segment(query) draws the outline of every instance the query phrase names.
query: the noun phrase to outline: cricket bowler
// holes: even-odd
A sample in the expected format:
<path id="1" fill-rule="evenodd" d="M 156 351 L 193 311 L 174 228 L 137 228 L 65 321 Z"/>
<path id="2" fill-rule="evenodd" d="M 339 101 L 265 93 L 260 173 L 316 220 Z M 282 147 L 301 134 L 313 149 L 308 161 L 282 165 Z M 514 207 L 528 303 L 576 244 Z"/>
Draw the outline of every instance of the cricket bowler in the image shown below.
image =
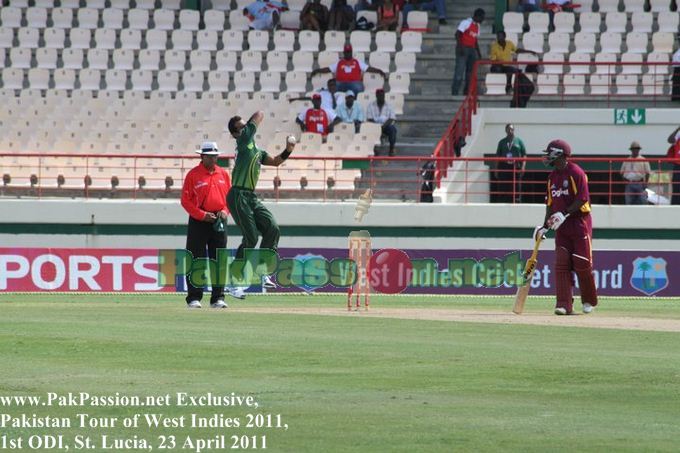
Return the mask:
<path id="1" fill-rule="evenodd" d="M 544 151 L 544 164 L 553 167 L 547 183 L 546 212 L 543 225 L 537 226 L 534 232 L 534 239 L 544 234 L 549 229 L 555 230 L 556 259 L 555 266 L 556 292 L 555 315 L 568 315 L 573 313 L 573 282 L 572 271 L 576 273 L 580 287 L 583 313 L 591 313 L 598 302 L 595 284 L 592 272 L 593 268 L 592 251 L 592 227 L 591 210 L 587 176 L 581 167 L 567 160 L 571 155 L 571 146 L 565 140 L 552 140 Z"/>

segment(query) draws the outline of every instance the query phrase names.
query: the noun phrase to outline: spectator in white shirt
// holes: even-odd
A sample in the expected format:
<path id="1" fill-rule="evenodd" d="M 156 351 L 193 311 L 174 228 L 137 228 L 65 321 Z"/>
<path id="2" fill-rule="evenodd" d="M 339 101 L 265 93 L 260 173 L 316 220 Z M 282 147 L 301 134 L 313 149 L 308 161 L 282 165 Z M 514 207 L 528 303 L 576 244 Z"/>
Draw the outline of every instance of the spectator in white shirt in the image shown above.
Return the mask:
<path id="1" fill-rule="evenodd" d="M 327 84 L 327 88 L 322 88 L 317 92 L 321 97 L 321 107 L 326 110 L 335 111 L 344 101 L 345 93 L 338 91 L 337 88 L 336 80 L 333 78 L 328 80 Z M 311 101 L 313 98 L 306 96 L 294 98 L 289 99 L 289 102 L 300 101 Z"/>
<path id="2" fill-rule="evenodd" d="M 354 123 L 355 127 L 355 133 L 359 133 L 361 124 L 365 119 L 364 113 L 359 103 L 355 102 L 356 96 L 352 91 L 348 91 L 345 96 L 345 102 L 336 108 L 336 113 L 343 123 Z"/>
<path id="3" fill-rule="evenodd" d="M 382 128 L 382 135 L 386 135 L 388 137 L 389 145 L 389 156 L 394 156 L 394 150 L 397 134 L 397 130 L 395 126 L 396 116 L 392 107 L 385 102 L 385 94 L 383 89 L 378 89 L 376 92 L 376 100 L 372 102 L 368 105 L 366 116 L 367 121 L 374 122 L 380 124 Z"/>

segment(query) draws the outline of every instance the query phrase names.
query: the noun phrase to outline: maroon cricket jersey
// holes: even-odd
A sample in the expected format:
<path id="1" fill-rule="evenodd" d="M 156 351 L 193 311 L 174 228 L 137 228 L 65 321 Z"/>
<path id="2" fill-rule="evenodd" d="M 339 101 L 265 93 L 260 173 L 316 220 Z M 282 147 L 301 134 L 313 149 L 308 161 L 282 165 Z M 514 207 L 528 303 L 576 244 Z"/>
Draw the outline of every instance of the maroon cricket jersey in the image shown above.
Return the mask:
<path id="1" fill-rule="evenodd" d="M 570 215 L 560 229 L 564 229 L 565 233 L 575 227 L 579 229 L 577 225 L 585 226 L 590 224 L 590 214 L 591 210 L 587 174 L 576 164 L 569 162 L 563 170 L 554 170 L 550 173 L 547 186 L 546 204 L 549 206 L 552 213 L 560 211 L 566 213 L 569 206 L 577 199 L 585 202 L 580 210 Z M 587 220 L 584 222 L 580 219 Z"/>

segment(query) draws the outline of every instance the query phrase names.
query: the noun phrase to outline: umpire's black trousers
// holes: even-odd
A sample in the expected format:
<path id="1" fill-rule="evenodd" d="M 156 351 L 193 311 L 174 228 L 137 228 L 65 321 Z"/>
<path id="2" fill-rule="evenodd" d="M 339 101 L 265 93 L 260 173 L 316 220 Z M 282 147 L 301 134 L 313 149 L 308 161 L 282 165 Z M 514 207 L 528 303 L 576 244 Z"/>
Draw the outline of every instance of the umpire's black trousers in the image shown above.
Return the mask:
<path id="1" fill-rule="evenodd" d="M 207 250 L 207 256 L 211 259 L 216 259 L 216 250 L 219 248 L 226 248 L 226 243 L 227 239 L 226 232 L 218 232 L 214 230 L 212 223 L 204 222 L 196 220 L 190 217 L 188 224 L 186 249 L 192 253 L 194 258 L 205 258 Z M 188 293 L 186 299 L 187 303 L 194 301 L 200 301 L 203 295 L 203 288 L 197 288 L 190 284 L 189 276 L 187 276 L 187 283 Z M 210 302 L 213 303 L 219 299 L 224 299 L 224 286 L 213 285 Z"/>

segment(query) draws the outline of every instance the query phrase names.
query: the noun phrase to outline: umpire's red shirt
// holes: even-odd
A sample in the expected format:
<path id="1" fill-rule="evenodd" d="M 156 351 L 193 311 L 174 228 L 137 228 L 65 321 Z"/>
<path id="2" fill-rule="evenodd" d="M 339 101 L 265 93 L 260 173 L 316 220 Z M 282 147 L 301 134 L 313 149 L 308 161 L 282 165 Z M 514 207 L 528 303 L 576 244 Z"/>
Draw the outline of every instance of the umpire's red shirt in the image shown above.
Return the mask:
<path id="1" fill-rule="evenodd" d="M 231 187 L 230 175 L 222 168 L 216 165 L 212 173 L 208 171 L 202 163 L 190 170 L 186 176 L 182 191 L 181 204 L 191 217 L 199 221 L 203 220 L 206 212 L 228 211 L 226 203 L 226 196 Z"/>

